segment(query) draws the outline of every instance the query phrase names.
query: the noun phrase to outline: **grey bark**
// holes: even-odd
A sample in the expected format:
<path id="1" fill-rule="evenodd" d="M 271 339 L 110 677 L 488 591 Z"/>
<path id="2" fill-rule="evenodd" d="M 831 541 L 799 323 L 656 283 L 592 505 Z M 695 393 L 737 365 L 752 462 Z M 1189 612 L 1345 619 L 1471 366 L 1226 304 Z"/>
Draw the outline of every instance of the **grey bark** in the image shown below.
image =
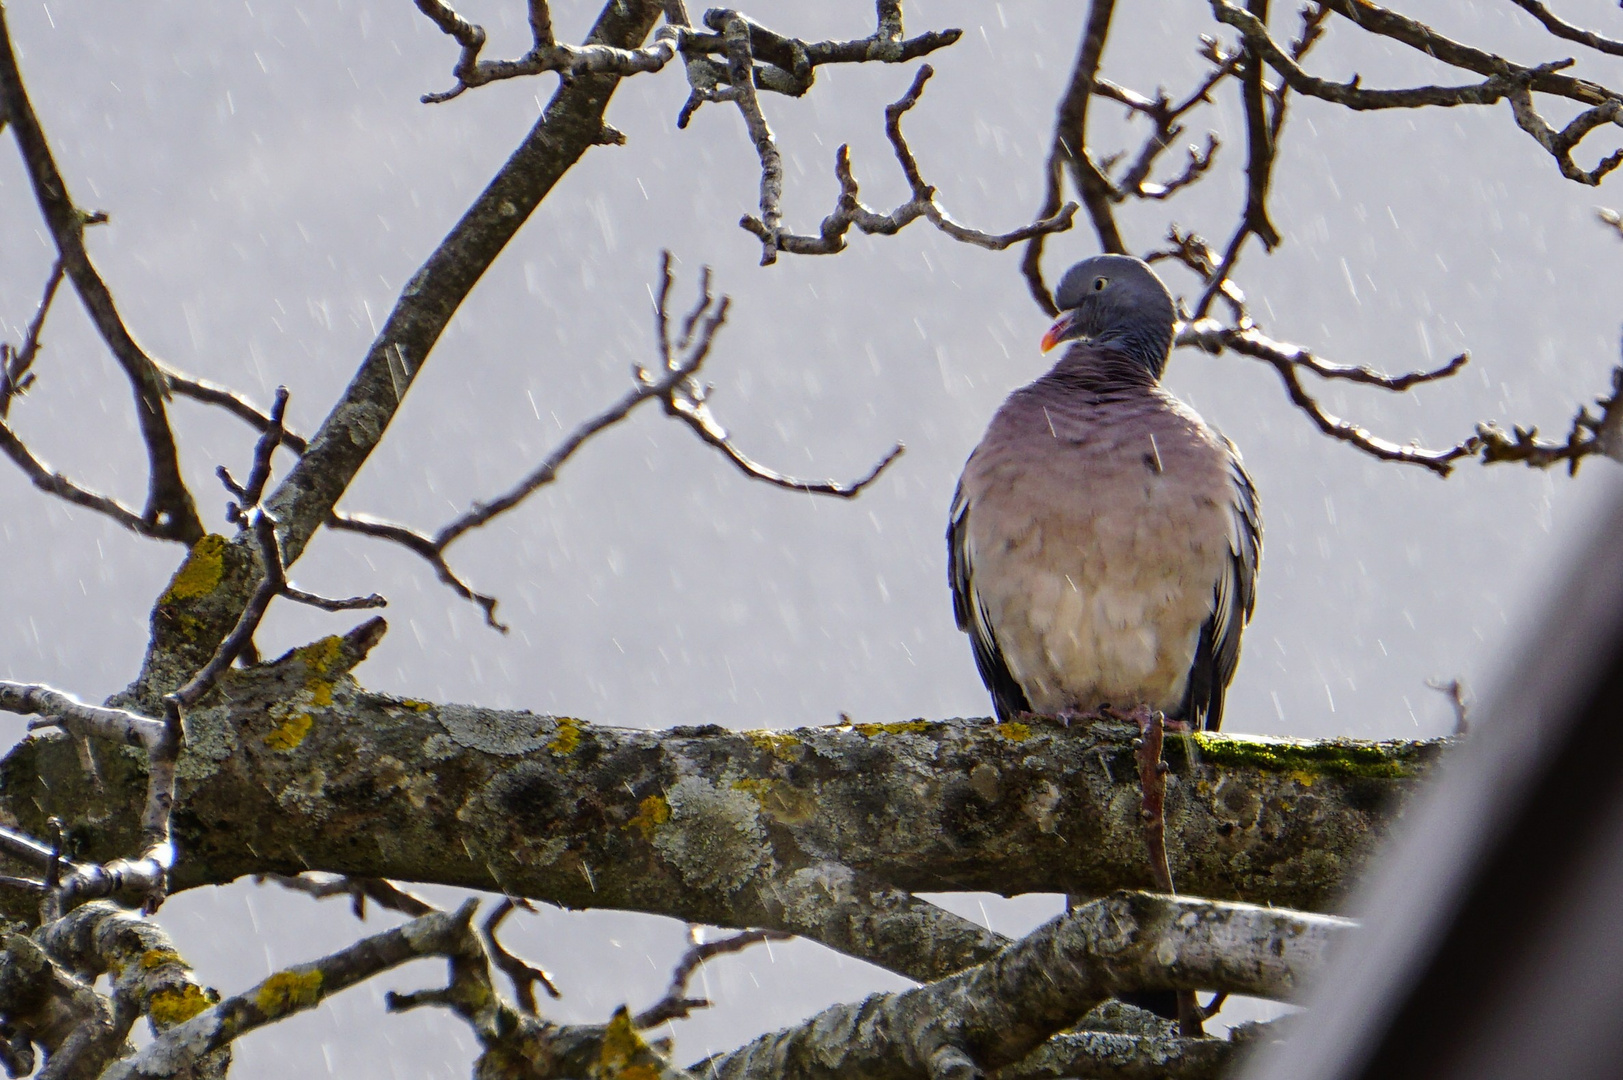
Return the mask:
<path id="1" fill-rule="evenodd" d="M 913 891 L 1098 894 L 1122 886 L 1150 887 L 1129 725 L 961 720 L 736 732 L 706 726 L 655 731 L 609 727 L 570 718 L 415 701 L 364 691 L 348 673 L 381 635 L 375 620 L 344 638 L 326 638 L 258 668 L 232 670 L 188 718 L 174 826 L 179 853 L 172 888 L 222 883 L 245 874 L 308 870 L 468 886 L 567 905 L 649 911 L 711 924 L 776 928 L 812 938 L 920 980 L 940 977 L 991 955 L 1004 940 L 916 898 Z M 1168 740 L 1167 835 L 1174 879 L 1186 893 L 1330 911 L 1447 742 L 1309 743 L 1205 735 Z M 136 839 L 128 810 L 144 789 L 145 755 L 132 748 L 99 746 L 101 783 L 86 775 L 70 739 L 49 733 L 25 740 L 0 763 L 0 822 L 43 836 L 50 814 L 68 821 L 70 856 L 99 861 L 129 851 Z"/>
<path id="2" fill-rule="evenodd" d="M 1275 998 L 1289 998 L 1307 977 L 1322 967 L 1326 952 L 1352 928 L 1345 920 L 1236 904 L 1220 904 L 1139 893 L 1120 893 L 1087 904 L 1047 924 L 986 962 L 926 986 L 831 1007 L 799 1026 L 760 1037 L 734 1052 L 712 1058 L 689 1071 L 718 1080 L 792 1077 L 798 1080 L 880 1080 L 978 1078 L 987 1070 L 1015 1063 L 1105 999 L 1125 989 L 1194 989 L 1216 985 Z"/>

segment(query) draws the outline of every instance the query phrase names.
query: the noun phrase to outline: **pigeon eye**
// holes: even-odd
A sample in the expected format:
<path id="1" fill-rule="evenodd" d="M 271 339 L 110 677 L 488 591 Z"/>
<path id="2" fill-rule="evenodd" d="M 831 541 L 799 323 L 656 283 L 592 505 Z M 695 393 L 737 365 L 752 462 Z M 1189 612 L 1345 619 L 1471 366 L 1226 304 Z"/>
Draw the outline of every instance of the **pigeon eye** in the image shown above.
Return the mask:
<path id="1" fill-rule="evenodd" d="M 1105 277 L 1099 277 L 1094 280 L 1093 285 L 1093 291 L 1102 291 L 1109 283 L 1109 279 Z"/>

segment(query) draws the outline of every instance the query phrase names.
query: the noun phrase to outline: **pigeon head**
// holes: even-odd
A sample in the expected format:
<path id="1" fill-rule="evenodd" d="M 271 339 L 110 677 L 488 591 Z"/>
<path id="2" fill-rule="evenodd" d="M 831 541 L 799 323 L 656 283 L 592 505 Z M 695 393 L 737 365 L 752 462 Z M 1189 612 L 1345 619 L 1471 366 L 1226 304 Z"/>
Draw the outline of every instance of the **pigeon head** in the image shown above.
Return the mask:
<path id="1" fill-rule="evenodd" d="M 1086 259 L 1072 266 L 1061 278 L 1054 297 L 1061 314 L 1041 340 L 1044 353 L 1064 341 L 1085 340 L 1100 346 L 1107 346 L 1144 366 L 1155 379 L 1161 376 L 1171 347 L 1176 313 L 1171 295 L 1159 277 L 1144 261 L 1128 256 L 1107 254 Z"/>

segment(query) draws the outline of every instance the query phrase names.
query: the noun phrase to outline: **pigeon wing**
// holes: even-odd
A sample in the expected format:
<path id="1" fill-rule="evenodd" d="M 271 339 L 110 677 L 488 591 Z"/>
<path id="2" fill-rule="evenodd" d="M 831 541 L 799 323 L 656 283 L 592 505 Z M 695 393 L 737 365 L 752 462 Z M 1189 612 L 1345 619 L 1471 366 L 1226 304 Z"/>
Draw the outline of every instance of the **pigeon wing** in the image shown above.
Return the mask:
<path id="1" fill-rule="evenodd" d="M 969 539 L 969 500 L 960 481 L 952 505 L 947 536 L 948 548 L 948 574 L 957 626 L 969 636 L 976 664 L 984 684 L 992 695 L 994 706 L 1000 720 L 1006 721 L 1020 714 L 1031 711 L 1026 695 L 1015 679 L 997 642 L 994 630 L 975 589 L 972 551 Z"/>
<path id="2" fill-rule="evenodd" d="M 1203 626 L 1189 679 L 1183 715 L 1196 728 L 1214 731 L 1220 728 L 1225 694 L 1237 666 L 1242 632 L 1254 609 L 1256 579 L 1262 544 L 1262 527 L 1256 491 L 1237 449 L 1225 439 L 1229 457 L 1229 552 L 1215 586 L 1212 613 Z"/>

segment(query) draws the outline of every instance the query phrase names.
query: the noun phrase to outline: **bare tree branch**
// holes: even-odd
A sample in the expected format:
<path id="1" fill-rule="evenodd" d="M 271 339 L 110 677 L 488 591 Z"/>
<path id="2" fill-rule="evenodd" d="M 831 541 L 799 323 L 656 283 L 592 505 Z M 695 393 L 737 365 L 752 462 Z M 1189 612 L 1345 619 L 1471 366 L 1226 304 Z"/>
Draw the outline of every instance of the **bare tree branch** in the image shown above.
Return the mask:
<path id="1" fill-rule="evenodd" d="M 974 1077 L 1017 1062 L 1108 997 L 1125 990 L 1221 987 L 1286 1000 L 1323 965 L 1326 951 L 1353 926 L 1341 919 L 1138 893 L 1119 893 L 1082 906 L 1040 928 L 985 963 L 916 989 L 871 997 L 854 1005 L 836 1005 L 795 1028 L 762 1036 L 737 1050 L 691 1066 L 690 1072 L 720 1080 L 769 1075 L 790 1078 Z"/>
<path id="2" fill-rule="evenodd" d="M 54 472 L 34 455 L 4 421 L 0 421 L 0 449 L 18 465 L 36 488 L 79 506 L 101 513 L 126 528 L 143 535 L 154 535 L 153 526 L 145 517 L 110 497 L 101 495 L 76 483 L 60 472 Z"/>
<path id="3" fill-rule="evenodd" d="M 911 199 L 886 215 L 865 207 L 858 198 L 858 186 L 850 165 L 848 146 L 842 145 L 836 152 L 835 173 L 841 189 L 834 211 L 823 220 L 817 237 L 776 232 L 757 218 L 746 215 L 739 224 L 783 252 L 808 255 L 833 254 L 845 250 L 847 233 L 853 225 L 866 234 L 892 235 L 923 217 L 952 238 L 991 250 L 1001 250 L 1038 235 L 1068 230 L 1078 206 L 1069 202 L 1038 221 L 1003 234 L 990 234 L 956 223 L 936 201 L 935 188 L 925 182 L 915 158 L 902 133 L 899 119 L 919 101 L 924 85 L 933 74 L 931 65 L 922 65 L 905 96 L 885 108 L 887 136 L 910 187 Z"/>
<path id="4" fill-rule="evenodd" d="M 691 926 L 689 931 L 690 946 L 674 969 L 669 986 L 660 1000 L 634 1017 L 633 1024 L 640 1029 L 647 1029 L 672 1020 L 685 1019 L 695 1010 L 710 1007 L 709 999 L 688 997 L 688 987 L 692 977 L 702 965 L 715 957 L 739 952 L 759 943 L 789 939 L 791 935 L 778 931 L 766 930 L 749 930 L 711 941 L 702 940 L 701 927 Z"/>
<path id="5" fill-rule="evenodd" d="M 775 262 L 779 247 L 778 238 L 782 226 L 781 203 L 783 175 L 782 161 L 770 128 L 761 110 L 755 89 L 749 27 L 741 16 L 732 13 L 726 21 L 724 35 L 727 45 L 728 75 L 730 83 L 729 96 L 738 108 L 761 163 L 760 198 L 763 250 L 760 264 L 769 265 Z"/>
<path id="6" fill-rule="evenodd" d="M 534 988 L 538 984 L 555 1000 L 562 996 L 549 972 L 525 962 L 503 946 L 496 935 L 500 925 L 517 907 L 535 910 L 528 901 L 505 897 L 489 914 L 480 928 L 483 943 L 493 965 L 507 975 L 512 984 L 520 1009 L 533 1017 L 538 1011 Z"/>
<path id="7" fill-rule="evenodd" d="M 472 591 L 450 568 L 444 552 L 457 539 L 519 505 L 537 490 L 555 481 L 564 464 L 592 437 L 626 419 L 641 403 L 658 399 L 668 415 L 681 420 L 749 477 L 795 491 L 851 499 L 873 482 L 904 451 L 899 443 L 864 476 L 853 482 L 803 480 L 781 474 L 757 463 L 739 451 L 708 409 L 709 390 L 696 378 L 727 315 L 731 300 L 724 295 L 717 304 L 711 294 L 709 268 L 702 271 L 699 302 L 684 320 L 680 342 L 673 349 L 667 305 L 672 281 L 669 252 L 663 252 L 654 318 L 660 362 L 651 368 L 639 364 L 633 369 L 634 386 L 613 405 L 575 428 L 518 484 L 493 500 L 478 503 L 428 536 L 406 527 L 358 515 L 333 516 L 332 527 L 398 543 L 429 561 L 442 581 L 484 610 L 487 625 L 506 633 L 507 627 L 495 619 L 496 598 Z"/>
<path id="8" fill-rule="evenodd" d="M 1094 1080 L 1218 1080 L 1229 1075 L 1244 1053 L 1269 1033 L 1270 1025 L 1242 1025 L 1232 1029 L 1227 1039 L 1187 1038 L 1175 1034 L 1139 1035 L 1090 1030 L 1059 1033 L 1018 1063 L 1001 1069 L 995 1074 L 998 1080 L 1068 1080 L 1079 1076 Z"/>
<path id="9" fill-rule="evenodd" d="M 154 922 L 111 903 L 99 901 L 84 905 L 38 930 L 34 935 L 52 959 L 91 986 L 99 976 L 108 975 L 114 1025 L 125 1033 L 138 1017 L 147 1017 L 153 1036 L 160 1035 L 219 1001 L 219 995 L 201 983 L 167 934 Z M 231 1060 L 230 1049 L 221 1049 L 201 1060 L 192 1075 L 197 1080 L 216 1080 L 225 1076 Z"/>
<path id="10" fill-rule="evenodd" d="M 561 176 L 592 146 L 598 144 L 603 127 L 603 113 L 619 80 L 614 74 L 586 73 L 560 88 L 526 138 L 405 288 L 352 381 L 310 441 L 310 446 L 266 502 L 278 522 L 283 555 L 289 564 L 297 559 L 313 532 L 328 521 L 343 491 L 383 436 L 417 372 L 464 297 Z M 659 6 L 650 0 L 607 3 L 587 41 L 612 46 L 641 42 L 659 16 Z"/>
<path id="11" fill-rule="evenodd" d="M 1592 170 L 1583 170 L 1572 160 L 1571 151 L 1590 132 L 1603 125 L 1615 124 L 1623 113 L 1623 100 L 1614 99 L 1582 112 L 1559 131 L 1552 129 L 1536 110 L 1530 92 L 1519 87 L 1508 95 L 1517 124 L 1554 157 L 1563 176 L 1589 186 L 1597 186 L 1605 176 L 1623 164 L 1623 150 L 1615 151 L 1603 159 Z"/>
<path id="12" fill-rule="evenodd" d="M 181 473 L 176 445 L 167 417 L 162 381 L 151 359 L 133 339 L 118 313 L 110 292 L 93 265 L 84 246 L 85 213 L 73 203 L 27 95 L 15 57 L 4 12 L 0 10 L 0 104 L 11 123 L 42 214 L 58 250 L 61 263 L 97 329 L 128 378 L 135 395 L 136 417 L 148 455 L 149 483 L 146 505 L 141 517 L 153 536 L 194 544 L 205 532 Z"/>
<path id="13" fill-rule="evenodd" d="M 269 428 L 271 421 L 269 413 L 260 410 L 244 397 L 225 387 L 207 380 L 188 376 L 160 364 L 158 368 L 167 392 L 225 409 L 261 433 Z M 303 454 L 308 446 L 304 437 L 283 428 L 279 444 L 295 454 Z"/>
<path id="14" fill-rule="evenodd" d="M 1000 944 L 985 928 L 926 904 L 911 891 L 987 890 L 1094 894 L 1125 883 L 1148 886 L 1131 728 L 1033 720 L 1009 725 L 964 720 L 741 733 L 705 728 L 655 732 L 366 694 L 344 673 L 365 654 L 361 646 L 333 637 L 253 668 L 235 670 L 186 722 L 192 746 L 232 748 L 227 759 L 202 758 L 180 778 L 176 844 L 191 855 L 176 865 L 174 889 L 227 881 L 243 874 L 305 871 L 450 883 L 576 907 L 652 909 L 690 922 L 791 932 L 920 979 L 932 979 L 990 955 Z M 1445 744 L 1295 743 L 1198 734 L 1168 742 L 1167 849 L 1180 890 L 1321 910 L 1339 895 Z M 139 770 L 108 770 L 100 787 L 84 775 L 70 740 L 33 737 L 11 751 L 0 809 L 24 831 L 47 836 L 49 814 L 78 821 L 87 806 L 138 805 L 145 778 Z M 136 842 L 129 823 L 84 837 L 76 858 L 116 857 Z M 315 775 L 389 795 L 338 810 L 331 796 L 303 794 Z M 1311 786 L 1313 815 L 1289 814 Z M 250 836 L 232 825 L 246 817 L 259 823 Z M 552 807 L 582 807 L 582 814 L 559 817 Z M 284 798 L 305 809 L 287 814 Z"/>
<path id="15" fill-rule="evenodd" d="M 425 956 L 457 954 L 478 902 L 470 901 L 457 913 L 432 912 L 404 925 L 379 933 L 326 957 L 277 972 L 244 993 L 228 997 L 157 1036 L 145 1049 L 112 1063 L 102 1075 L 103 1080 L 153 1080 L 185 1076 L 206 1055 L 225 1047 L 242 1035 L 318 1005 L 324 998 L 407 961 Z"/>
<path id="16" fill-rule="evenodd" d="M 335 896 L 347 896 L 351 901 L 352 914 L 359 920 L 366 919 L 366 904 L 369 900 L 382 908 L 415 917 L 440 910 L 386 879 L 307 872 L 299 875 L 263 874 L 254 876 L 257 883 L 271 882 L 291 891 L 301 892 L 320 900 Z"/>
<path id="17" fill-rule="evenodd" d="M 1576 42 L 1610 55 L 1623 56 L 1623 41 L 1610 39 L 1562 20 L 1548 10 L 1546 6 L 1536 0 L 1510 0 L 1534 17 L 1554 36 Z"/>
<path id="18" fill-rule="evenodd" d="M 644 48 L 621 48 L 600 44 L 575 46 L 557 43 L 552 36 L 550 14 L 544 0 L 531 0 L 530 21 L 535 45 L 524 57 L 513 61 L 485 61 L 478 59 L 487 38 L 483 28 L 467 21 L 442 0 L 415 0 L 418 9 L 463 48 L 454 70 L 458 83 L 448 91 L 422 95 L 424 104 L 448 102 L 470 88 L 510 78 L 536 75 L 552 71 L 571 77 L 589 73 L 603 73 L 623 76 L 659 70 L 677 54 L 679 35 L 661 30 L 654 43 Z"/>
<path id="19" fill-rule="evenodd" d="M 909 39 L 902 38 L 900 14 L 888 17 L 893 4 L 883 4 L 875 34 L 860 39 L 811 43 L 780 35 L 727 8 L 706 11 L 704 21 L 714 34 L 694 31 L 684 6 L 665 4 L 667 26 L 657 34 L 654 44 L 639 48 L 618 48 L 601 44 L 569 45 L 555 41 L 549 9 L 544 0 L 531 0 L 532 49 L 516 60 L 480 60 L 487 36 L 482 28 L 467 21 L 442 0 L 415 0 L 420 11 L 463 48 L 453 71 L 458 83 L 446 92 L 423 95 L 424 103 L 439 103 L 457 97 L 467 89 L 502 80 L 554 72 L 568 78 L 595 71 L 625 76 L 661 70 L 680 51 L 688 55 L 690 78 L 697 68 L 702 74 L 693 80 L 695 94 L 683 112 L 689 116 L 700 101 L 735 100 L 711 94 L 716 69 L 706 55 L 730 56 L 732 46 L 727 24 L 736 19 L 743 23 L 742 33 L 752 61 L 731 86 L 751 85 L 798 97 L 811 88 L 816 67 L 827 63 L 905 62 L 954 43 L 961 37 L 961 30 L 935 31 Z M 756 69 L 755 58 L 765 61 Z"/>
<path id="20" fill-rule="evenodd" d="M 25 392 L 34 379 L 30 369 L 37 353 L 45 320 L 64 275 L 63 264 L 60 257 L 54 264 L 46 284 L 41 302 L 27 328 L 21 346 L 0 345 L 0 421 L 7 418 L 13 398 Z"/>
<path id="21" fill-rule="evenodd" d="M 106 1001 L 89 986 L 62 969 L 33 938 L 9 928 L 0 928 L 0 1013 L 8 1023 L 8 1064 L 28 1065 L 30 1073 L 35 1059 L 29 1042 L 45 1047 L 51 1063 L 40 1074 L 41 1080 L 95 1080 L 102 1064 L 116 1056 L 124 1044 L 124 1036 Z"/>

